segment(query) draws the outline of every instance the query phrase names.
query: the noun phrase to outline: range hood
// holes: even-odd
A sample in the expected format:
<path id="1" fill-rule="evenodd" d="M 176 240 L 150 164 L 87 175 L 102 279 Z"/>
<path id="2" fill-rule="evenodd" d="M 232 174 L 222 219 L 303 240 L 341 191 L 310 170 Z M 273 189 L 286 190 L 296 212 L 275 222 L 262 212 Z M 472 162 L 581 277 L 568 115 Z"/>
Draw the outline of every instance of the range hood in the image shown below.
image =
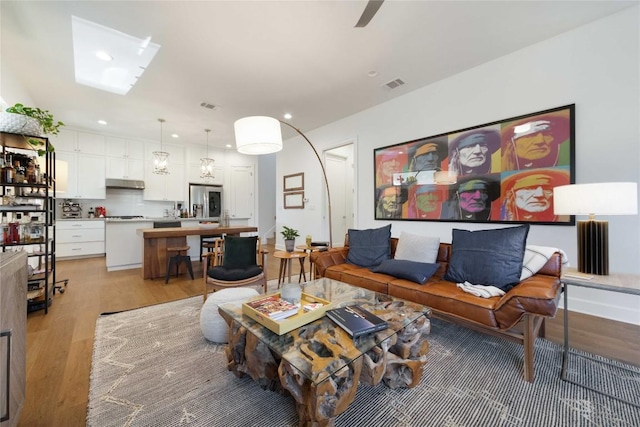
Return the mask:
<path id="1" fill-rule="evenodd" d="M 114 179 L 106 179 L 106 188 L 117 189 L 129 189 L 144 190 L 145 186 L 144 181 L 140 180 L 115 179 Z"/>

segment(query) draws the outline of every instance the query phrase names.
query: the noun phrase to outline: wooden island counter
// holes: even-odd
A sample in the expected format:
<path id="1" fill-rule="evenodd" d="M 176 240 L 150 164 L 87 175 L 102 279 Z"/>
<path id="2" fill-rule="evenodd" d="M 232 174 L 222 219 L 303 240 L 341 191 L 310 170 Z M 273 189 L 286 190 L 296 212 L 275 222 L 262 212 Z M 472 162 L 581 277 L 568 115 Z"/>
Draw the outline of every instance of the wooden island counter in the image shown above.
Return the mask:
<path id="1" fill-rule="evenodd" d="M 186 246 L 186 236 L 197 235 L 239 235 L 242 233 L 258 232 L 257 227 L 249 226 L 240 226 L 238 227 L 219 227 L 214 229 L 198 227 L 186 227 L 152 228 L 138 229 L 136 233 L 143 238 L 143 249 L 142 274 L 144 279 L 165 278 L 167 260 L 166 253 L 166 248 L 174 246 Z"/>

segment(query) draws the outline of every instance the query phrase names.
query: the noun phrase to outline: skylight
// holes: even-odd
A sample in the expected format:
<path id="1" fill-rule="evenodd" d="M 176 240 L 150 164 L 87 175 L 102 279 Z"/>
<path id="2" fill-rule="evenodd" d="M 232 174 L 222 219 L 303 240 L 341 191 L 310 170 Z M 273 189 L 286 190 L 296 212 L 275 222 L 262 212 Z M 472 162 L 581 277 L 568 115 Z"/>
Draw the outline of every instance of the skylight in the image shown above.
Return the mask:
<path id="1" fill-rule="evenodd" d="M 152 60 L 161 46 L 150 42 L 152 37 L 138 38 L 72 15 L 72 26 L 74 57 L 75 79 L 77 83 L 122 95 L 126 94 L 141 76 Z M 112 59 L 106 61 L 97 57 L 98 52 L 104 58 L 109 57 Z"/>

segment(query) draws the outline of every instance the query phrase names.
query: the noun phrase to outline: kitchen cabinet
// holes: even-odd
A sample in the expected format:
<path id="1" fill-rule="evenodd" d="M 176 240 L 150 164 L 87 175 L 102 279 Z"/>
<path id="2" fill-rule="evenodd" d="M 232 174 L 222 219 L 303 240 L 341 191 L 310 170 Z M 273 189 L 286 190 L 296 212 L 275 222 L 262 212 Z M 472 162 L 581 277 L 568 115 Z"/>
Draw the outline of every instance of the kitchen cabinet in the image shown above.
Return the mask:
<path id="1" fill-rule="evenodd" d="M 214 178 L 204 178 L 200 177 L 201 173 L 201 167 L 200 163 L 196 164 L 188 164 L 188 182 L 191 183 L 205 184 L 218 185 L 224 185 L 224 175 L 225 171 L 224 167 L 214 165 L 213 170 Z"/>
<path id="2" fill-rule="evenodd" d="M 153 228 L 153 221 L 140 221 L 136 220 L 128 221 L 112 221 L 110 220 L 106 222 L 106 261 L 107 271 L 113 271 L 127 269 L 138 268 L 142 267 L 143 241 L 142 237 L 137 234 L 136 230 L 144 228 Z"/>
<path id="3" fill-rule="evenodd" d="M 143 200 L 154 201 L 172 201 L 185 202 L 185 194 L 184 165 L 173 165 L 170 169 L 170 175 L 158 175 L 153 173 L 153 167 L 146 168 L 144 177 L 145 185 L 143 196 Z"/>
<path id="4" fill-rule="evenodd" d="M 142 180 L 144 179 L 144 173 L 143 160 L 139 159 L 128 159 L 120 157 L 106 157 L 106 178 Z"/>
<path id="5" fill-rule="evenodd" d="M 106 177 L 106 178 L 125 179 L 144 180 L 144 144 L 136 141 L 131 141 L 121 138 L 107 137 Z"/>
<path id="6" fill-rule="evenodd" d="M 60 192 L 56 195 L 63 198 L 84 199 L 105 199 L 106 195 L 105 178 L 106 180 L 105 160 L 104 156 L 93 155 L 76 152 L 56 151 L 56 159 L 66 161 L 68 173 L 67 180 L 67 188 L 65 192 Z"/>
<path id="7" fill-rule="evenodd" d="M 232 219 L 243 218 L 253 218 L 254 210 L 254 165 L 246 166 L 230 166 L 230 179 L 229 186 L 230 191 L 225 191 L 229 213 Z"/>
<path id="8" fill-rule="evenodd" d="M 107 148 L 106 155 L 109 157 L 114 157 L 143 160 L 144 158 L 144 144 L 140 142 L 128 140 L 121 138 L 111 137 L 107 137 Z"/>
<path id="9" fill-rule="evenodd" d="M 160 149 L 160 144 L 145 143 L 144 174 L 145 187 L 143 195 L 144 200 L 153 201 L 172 201 L 185 202 L 186 183 L 185 178 L 184 151 L 182 147 L 163 144 L 162 149 L 169 153 L 168 163 L 169 175 L 158 175 L 153 173 L 153 157 L 152 152 Z"/>
<path id="10" fill-rule="evenodd" d="M 190 146 L 187 150 L 187 178 L 189 183 L 207 184 L 214 185 L 224 185 L 225 174 L 225 170 L 224 166 L 225 162 L 225 154 L 223 151 L 210 149 L 207 151 L 206 147 L 196 146 Z M 213 173 L 214 177 L 212 178 L 201 178 L 201 160 L 199 159 L 206 157 L 214 159 Z"/>
<path id="11" fill-rule="evenodd" d="M 57 234 L 58 242 L 56 246 L 58 258 L 100 256 L 105 253 L 105 222 L 100 218 L 95 220 L 62 220 L 57 222 Z"/>
<path id="12" fill-rule="evenodd" d="M 17 426 L 24 405 L 26 378 L 26 346 L 27 312 L 25 305 L 27 286 L 27 252 L 21 251 L 0 253 L 0 378 L 3 382 L 0 386 L 0 419 L 6 419 L 0 422 L 1 427 Z"/>
<path id="13" fill-rule="evenodd" d="M 85 132 L 62 129 L 59 133 L 51 138 L 51 143 L 57 152 L 63 151 L 96 155 L 103 156 L 106 154 L 106 137 L 103 135 Z"/>

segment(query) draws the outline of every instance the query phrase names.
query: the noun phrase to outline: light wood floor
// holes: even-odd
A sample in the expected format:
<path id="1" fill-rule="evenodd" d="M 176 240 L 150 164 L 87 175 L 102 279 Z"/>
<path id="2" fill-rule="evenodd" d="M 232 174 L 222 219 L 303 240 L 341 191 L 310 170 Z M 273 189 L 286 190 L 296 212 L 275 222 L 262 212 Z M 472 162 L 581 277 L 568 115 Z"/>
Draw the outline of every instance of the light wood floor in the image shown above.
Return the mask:
<path id="1" fill-rule="evenodd" d="M 184 275 L 179 278 L 172 278 L 166 286 L 163 280 L 142 280 L 139 269 L 111 272 L 106 271 L 104 258 L 81 259 L 58 262 L 58 279 L 69 278 L 69 283 L 65 294 L 56 294 L 48 315 L 42 311 L 29 314 L 28 319 L 27 368 L 27 381 L 26 400 L 19 426 L 83 426 L 85 422 L 94 334 L 96 319 L 101 313 L 120 311 L 200 295 L 202 291 L 202 269 L 199 262 L 193 264 L 196 280 L 191 281 Z M 570 334 L 572 346 L 640 365 L 640 327 L 615 322 L 571 312 L 571 327 Z M 555 319 L 547 323 L 547 337 L 560 343 L 563 335 L 561 312 Z M 268 260 L 268 280 L 276 279 L 280 261 L 269 255 Z M 293 272 L 296 276 L 300 269 L 295 262 Z M 265 247 L 273 253 L 273 247 Z"/>

